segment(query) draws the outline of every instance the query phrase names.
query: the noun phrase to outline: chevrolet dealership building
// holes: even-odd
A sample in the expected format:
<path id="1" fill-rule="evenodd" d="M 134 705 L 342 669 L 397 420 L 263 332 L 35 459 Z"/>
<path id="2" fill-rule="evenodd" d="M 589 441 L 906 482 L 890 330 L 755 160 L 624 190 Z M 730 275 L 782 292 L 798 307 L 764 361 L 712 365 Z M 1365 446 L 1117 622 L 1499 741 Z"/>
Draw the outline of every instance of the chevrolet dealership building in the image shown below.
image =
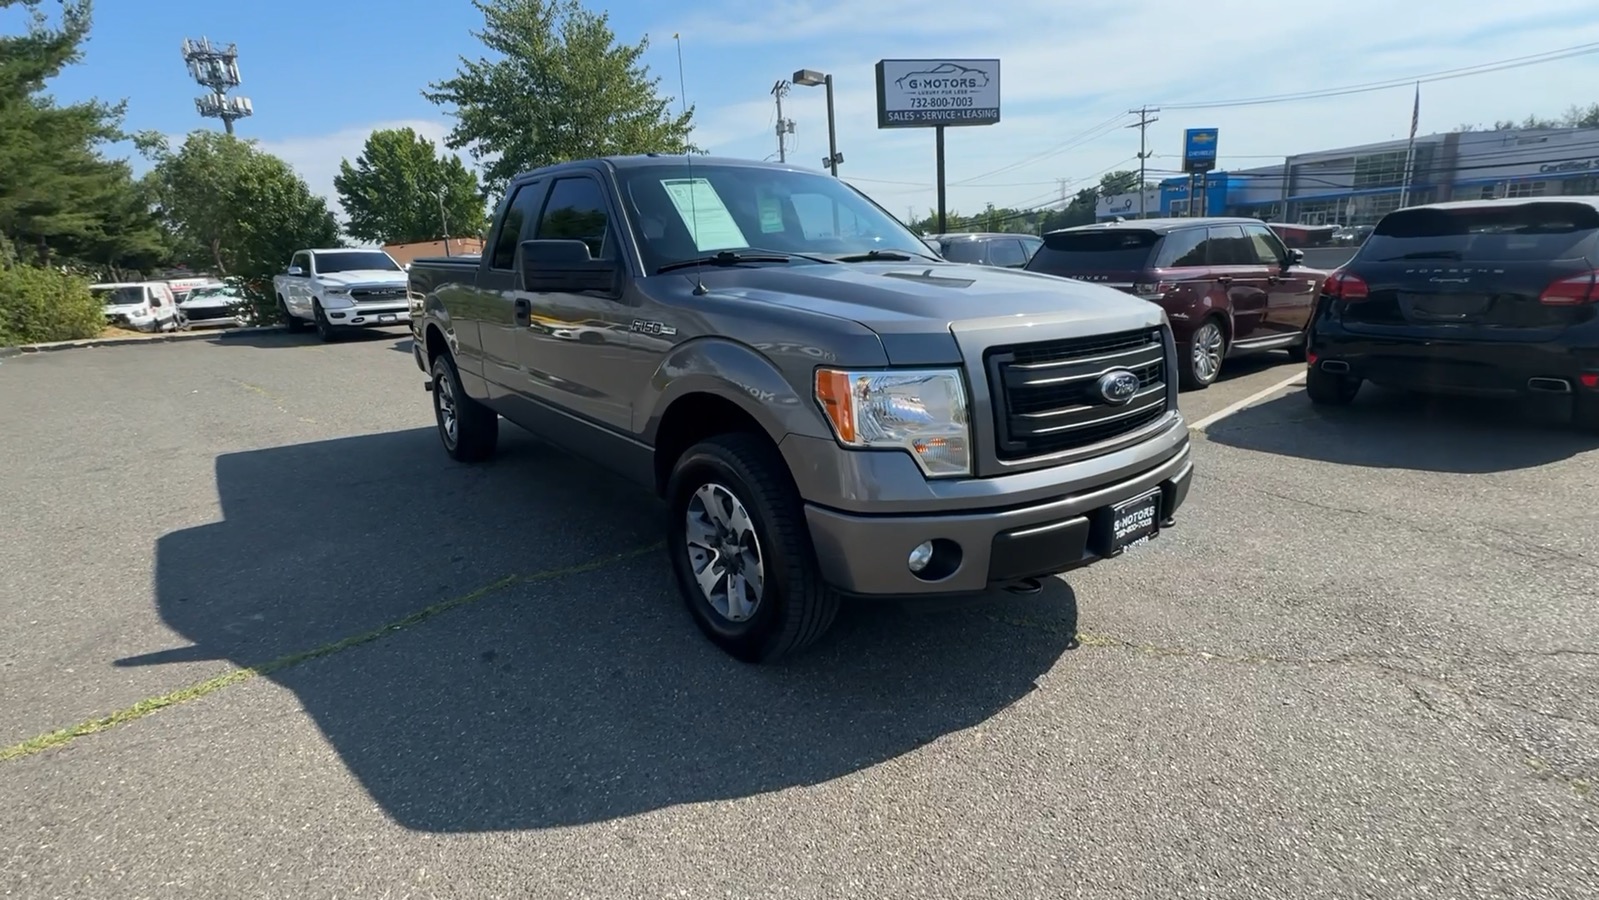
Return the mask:
<path id="1" fill-rule="evenodd" d="M 1406 205 L 1465 199 L 1599 194 L 1599 129 L 1527 129 L 1436 134 L 1416 138 Z M 1211 172 L 1204 209 L 1205 214 L 1251 216 L 1270 221 L 1315 225 L 1338 224 L 1348 225 L 1371 224 L 1400 206 L 1405 183 L 1407 142 L 1402 140 L 1291 156 L 1278 166 Z M 1142 199 L 1148 216 L 1186 216 L 1191 214 L 1187 175 L 1165 180 Z M 1133 193 L 1101 198 L 1096 212 L 1101 220 L 1138 217 L 1139 194 Z"/>

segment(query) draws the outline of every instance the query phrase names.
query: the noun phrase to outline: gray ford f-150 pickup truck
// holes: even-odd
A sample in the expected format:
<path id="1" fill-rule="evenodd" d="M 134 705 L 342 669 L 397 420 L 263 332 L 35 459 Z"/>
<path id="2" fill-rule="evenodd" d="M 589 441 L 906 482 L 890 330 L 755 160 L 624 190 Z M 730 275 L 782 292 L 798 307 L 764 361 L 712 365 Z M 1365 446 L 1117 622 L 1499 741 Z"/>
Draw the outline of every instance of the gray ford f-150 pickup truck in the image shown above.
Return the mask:
<path id="1" fill-rule="evenodd" d="M 566 163 L 521 175 L 510 182 L 482 257 L 417 259 L 408 273 L 416 363 L 427 374 L 442 444 L 459 461 L 483 460 L 495 450 L 500 416 L 658 491 L 668 506 L 668 551 L 685 604 L 702 630 L 726 651 L 746 661 L 769 661 L 812 642 L 831 624 L 842 597 L 963 594 L 1019 584 L 1108 558 L 1170 526 L 1192 480 L 1187 425 L 1178 410 L 1173 337 L 1160 307 L 1110 288 L 1012 270 L 947 263 L 872 201 L 837 178 L 786 166 L 722 159 L 649 155 Z"/>

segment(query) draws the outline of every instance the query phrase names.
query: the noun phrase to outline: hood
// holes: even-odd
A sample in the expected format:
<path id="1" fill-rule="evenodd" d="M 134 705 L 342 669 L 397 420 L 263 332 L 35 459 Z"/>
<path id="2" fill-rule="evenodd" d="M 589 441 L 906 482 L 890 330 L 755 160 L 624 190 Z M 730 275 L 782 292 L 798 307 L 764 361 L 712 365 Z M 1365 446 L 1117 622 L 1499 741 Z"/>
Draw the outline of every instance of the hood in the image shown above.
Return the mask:
<path id="1" fill-rule="evenodd" d="M 1006 268 L 919 261 L 902 263 L 857 263 L 726 268 L 704 267 L 699 276 L 714 294 L 800 308 L 858 322 L 880 334 L 929 331 L 929 326 L 960 331 L 1039 325 L 1071 325 L 1090 322 L 1103 323 L 1106 328 L 1137 328 L 1161 324 L 1163 312 L 1158 306 L 1112 288 Z M 681 270 L 692 277 L 693 270 Z"/>
<path id="2" fill-rule="evenodd" d="M 407 275 L 404 271 L 378 270 L 355 270 L 316 275 L 317 280 L 326 285 L 343 287 L 361 285 L 403 286 L 407 284 Z"/>

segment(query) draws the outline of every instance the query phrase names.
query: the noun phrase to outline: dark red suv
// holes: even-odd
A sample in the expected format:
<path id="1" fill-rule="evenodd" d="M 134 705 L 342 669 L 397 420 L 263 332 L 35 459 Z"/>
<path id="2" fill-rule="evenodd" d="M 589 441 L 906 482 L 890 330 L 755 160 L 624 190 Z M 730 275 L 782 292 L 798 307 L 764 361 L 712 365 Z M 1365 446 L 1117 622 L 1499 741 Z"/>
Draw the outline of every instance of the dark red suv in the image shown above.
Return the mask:
<path id="1" fill-rule="evenodd" d="M 1161 305 L 1168 314 L 1183 365 L 1180 374 L 1183 387 L 1200 390 L 1215 381 L 1226 357 L 1284 348 L 1297 360 L 1303 361 L 1305 334 L 1320 286 L 1329 273 L 1303 267 L 1301 251 L 1287 248 L 1263 221 L 1245 218 L 1147 219 L 1064 229 L 1044 234 L 1044 246 L 1029 260 L 1026 270 L 1112 286 Z"/>

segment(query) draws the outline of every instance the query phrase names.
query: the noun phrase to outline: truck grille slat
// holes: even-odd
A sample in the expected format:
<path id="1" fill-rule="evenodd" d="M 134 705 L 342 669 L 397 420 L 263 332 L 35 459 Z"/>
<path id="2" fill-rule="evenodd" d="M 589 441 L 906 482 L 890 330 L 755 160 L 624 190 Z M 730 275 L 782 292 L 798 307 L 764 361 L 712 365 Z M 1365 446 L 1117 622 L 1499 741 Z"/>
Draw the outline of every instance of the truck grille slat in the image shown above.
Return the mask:
<path id="1" fill-rule="evenodd" d="M 1163 418 L 1168 410 L 1165 337 L 1162 328 L 1111 335 L 993 348 L 985 356 L 995 413 L 997 455 L 1004 460 L 1019 459 L 1090 446 L 1134 432 Z M 1119 406 L 1106 403 L 1095 388 L 1099 376 L 1116 369 L 1128 369 L 1138 377 L 1140 388 L 1130 402 Z"/>

